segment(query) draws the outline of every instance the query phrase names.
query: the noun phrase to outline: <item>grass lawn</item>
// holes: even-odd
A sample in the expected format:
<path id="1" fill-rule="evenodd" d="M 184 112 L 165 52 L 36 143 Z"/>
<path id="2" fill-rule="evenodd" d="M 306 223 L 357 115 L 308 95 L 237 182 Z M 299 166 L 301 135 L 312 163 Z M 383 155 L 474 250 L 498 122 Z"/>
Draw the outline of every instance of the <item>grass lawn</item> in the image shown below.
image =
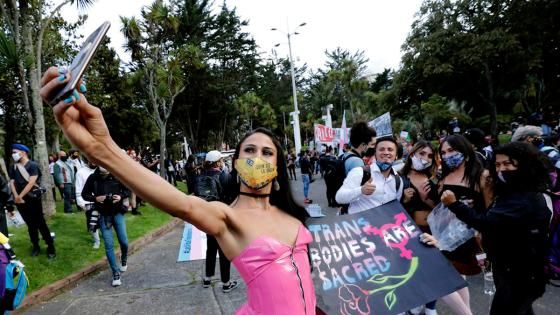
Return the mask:
<path id="1" fill-rule="evenodd" d="M 92 248 L 93 243 L 91 235 L 86 229 L 86 220 L 84 212 L 69 214 L 64 214 L 62 203 L 57 195 L 57 214 L 48 221 L 50 231 L 56 233 L 55 244 L 57 257 L 51 260 L 46 258 L 46 245 L 41 239 L 40 243 L 41 249 L 40 255 L 35 257 L 30 256 L 32 248 L 25 225 L 19 228 L 10 227 L 9 232 L 15 234 L 10 237 L 10 243 L 19 259 L 24 263 L 30 284 L 27 294 L 61 279 L 106 256 L 103 241 L 101 241 L 101 246 L 97 251 Z M 125 215 L 126 224 L 129 243 L 171 221 L 173 217 L 149 205 L 140 208 L 142 216 Z M 179 190 L 186 191 L 186 184 L 178 182 Z M 113 232 L 115 248 L 118 248 L 118 242 L 116 238 L 116 233 Z"/>

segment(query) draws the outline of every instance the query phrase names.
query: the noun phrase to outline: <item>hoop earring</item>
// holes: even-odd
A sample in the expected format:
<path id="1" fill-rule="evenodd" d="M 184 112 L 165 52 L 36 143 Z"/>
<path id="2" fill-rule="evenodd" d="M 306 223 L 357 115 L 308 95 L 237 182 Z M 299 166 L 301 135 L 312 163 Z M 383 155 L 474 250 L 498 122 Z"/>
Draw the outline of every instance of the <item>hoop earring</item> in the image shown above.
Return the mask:
<path id="1" fill-rule="evenodd" d="M 273 188 L 275 191 L 279 191 L 280 190 L 280 186 L 277 180 L 278 179 L 274 179 L 273 186 Z"/>

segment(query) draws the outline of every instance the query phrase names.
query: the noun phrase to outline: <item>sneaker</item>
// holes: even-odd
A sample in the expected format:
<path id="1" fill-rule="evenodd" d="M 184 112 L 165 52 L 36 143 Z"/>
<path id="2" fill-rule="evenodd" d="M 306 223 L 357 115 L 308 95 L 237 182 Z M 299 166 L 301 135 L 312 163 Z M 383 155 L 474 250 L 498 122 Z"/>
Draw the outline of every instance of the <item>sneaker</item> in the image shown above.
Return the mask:
<path id="1" fill-rule="evenodd" d="M 117 274 L 113 275 L 112 281 L 112 285 L 113 287 L 120 286 L 122 284 L 120 274 Z"/>
<path id="2" fill-rule="evenodd" d="M 202 284 L 203 288 L 207 288 L 211 286 L 211 279 L 209 278 L 203 278 L 203 282 Z"/>
<path id="3" fill-rule="evenodd" d="M 434 308 L 433 310 L 431 309 L 426 308 L 425 311 L 425 315 L 438 315 L 437 311 Z"/>
<path id="4" fill-rule="evenodd" d="M 94 249 L 96 250 L 100 248 L 100 242 L 95 242 L 93 246 L 93 250 Z"/>
<path id="5" fill-rule="evenodd" d="M 238 282 L 234 280 L 235 281 L 230 281 L 226 284 L 223 285 L 222 290 L 224 293 L 228 293 L 235 289 L 238 285 Z"/>
<path id="6" fill-rule="evenodd" d="M 127 265 L 126 260 L 124 263 L 123 261 L 119 267 L 119 270 L 122 272 L 126 272 L 127 270 Z"/>

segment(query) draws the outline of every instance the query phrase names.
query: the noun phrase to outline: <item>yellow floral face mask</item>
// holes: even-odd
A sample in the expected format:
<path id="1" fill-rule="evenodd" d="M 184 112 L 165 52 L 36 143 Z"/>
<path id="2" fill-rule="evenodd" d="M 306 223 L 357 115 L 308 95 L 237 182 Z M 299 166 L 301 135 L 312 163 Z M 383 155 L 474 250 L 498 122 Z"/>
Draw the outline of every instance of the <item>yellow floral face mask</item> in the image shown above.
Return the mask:
<path id="1" fill-rule="evenodd" d="M 237 159 L 235 163 L 235 167 L 240 178 L 243 183 L 249 187 L 253 189 L 257 190 L 261 189 L 274 180 L 277 176 L 277 167 L 266 161 L 258 157 L 253 159 Z"/>

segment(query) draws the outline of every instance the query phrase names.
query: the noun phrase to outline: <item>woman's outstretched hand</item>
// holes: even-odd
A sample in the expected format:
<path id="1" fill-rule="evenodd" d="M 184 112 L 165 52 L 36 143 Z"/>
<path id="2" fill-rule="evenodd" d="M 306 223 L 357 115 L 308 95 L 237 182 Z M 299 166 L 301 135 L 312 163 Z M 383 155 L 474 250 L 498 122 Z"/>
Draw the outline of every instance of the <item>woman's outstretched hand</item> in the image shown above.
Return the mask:
<path id="1" fill-rule="evenodd" d="M 82 151 L 86 153 L 93 162 L 98 162 L 102 154 L 108 151 L 109 145 L 113 143 L 106 124 L 100 109 L 89 104 L 83 93 L 85 93 L 85 86 L 81 81 L 77 88 L 71 96 L 55 105 L 53 109 L 56 121 L 64 133 L 72 143 Z M 42 87 L 40 91 L 41 97 L 47 102 L 54 91 L 64 86 L 70 78 L 71 73 L 62 68 L 54 67 L 50 67 L 44 74 L 41 81 Z"/>

